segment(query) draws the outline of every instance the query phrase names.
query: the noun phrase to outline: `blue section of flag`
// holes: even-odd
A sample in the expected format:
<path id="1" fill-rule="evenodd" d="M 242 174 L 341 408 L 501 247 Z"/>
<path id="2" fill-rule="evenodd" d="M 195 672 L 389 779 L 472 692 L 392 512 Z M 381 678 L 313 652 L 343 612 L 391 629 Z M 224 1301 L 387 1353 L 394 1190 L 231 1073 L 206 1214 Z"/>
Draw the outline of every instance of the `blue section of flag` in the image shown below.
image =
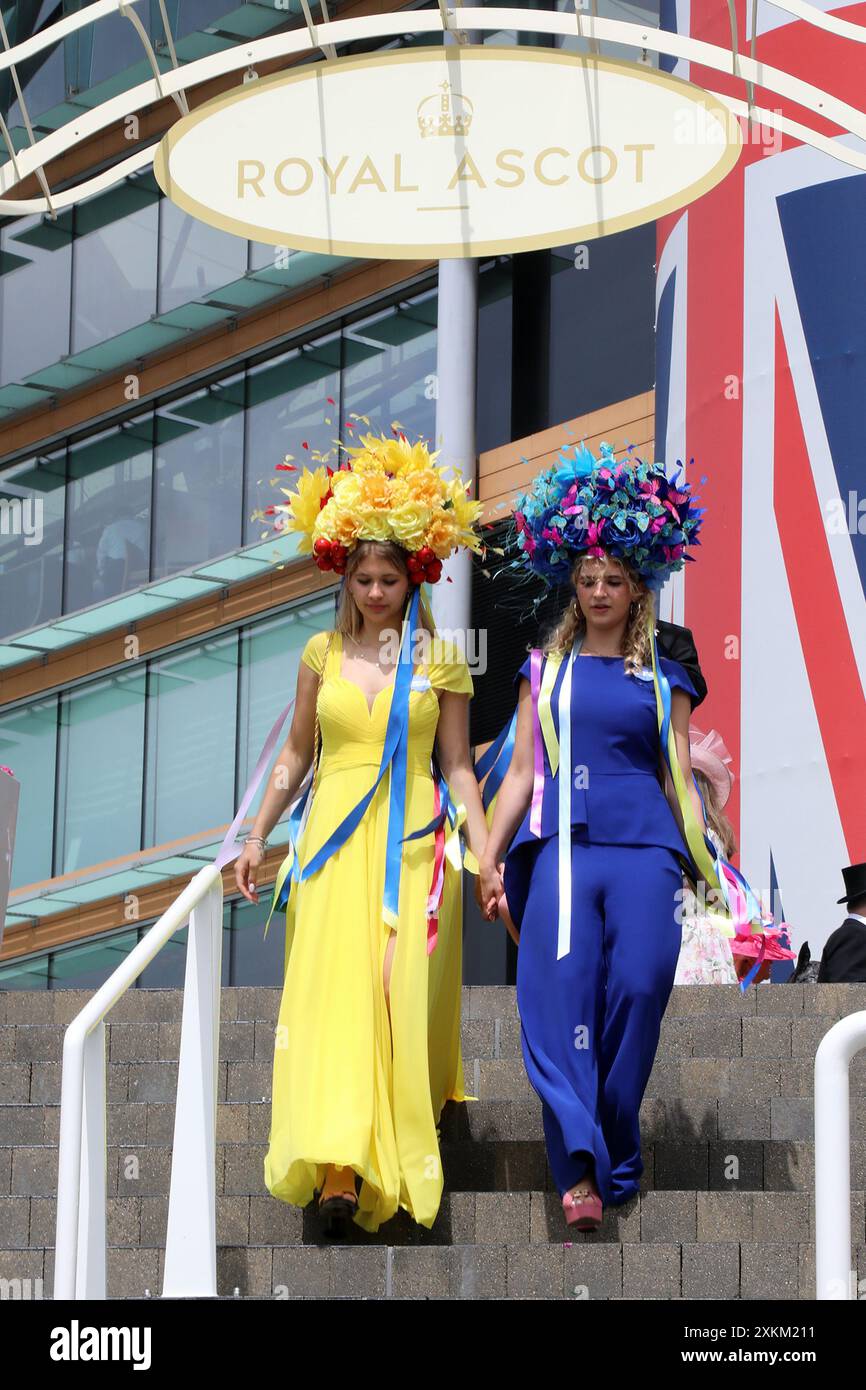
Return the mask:
<path id="1" fill-rule="evenodd" d="M 844 508 L 848 511 L 849 493 L 854 493 L 855 505 L 866 497 L 863 478 L 863 402 L 866 397 L 866 276 L 863 272 L 863 228 L 866 223 L 866 174 L 829 180 L 784 194 L 777 199 L 781 226 L 823 420 Z M 866 597 L 866 507 L 860 517 L 864 533 L 853 531 L 852 542 L 863 589 Z"/>

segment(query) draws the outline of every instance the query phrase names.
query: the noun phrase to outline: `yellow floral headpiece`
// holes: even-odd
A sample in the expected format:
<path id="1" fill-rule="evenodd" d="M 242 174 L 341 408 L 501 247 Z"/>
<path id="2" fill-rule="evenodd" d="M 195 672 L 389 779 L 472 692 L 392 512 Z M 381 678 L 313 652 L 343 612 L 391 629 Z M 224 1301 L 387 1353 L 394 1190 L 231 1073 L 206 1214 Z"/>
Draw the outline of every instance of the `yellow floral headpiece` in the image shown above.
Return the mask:
<path id="1" fill-rule="evenodd" d="M 312 553 L 320 569 L 344 573 L 349 552 L 361 541 L 393 542 L 409 552 L 407 564 L 413 583 L 436 582 L 441 576 L 442 561 L 461 546 L 476 552 L 482 548 L 481 536 L 474 530 L 482 505 L 469 499 L 466 485 L 460 477 L 445 479 L 443 469 L 434 464 L 439 452 L 430 453 L 424 440 L 412 444 L 402 435 L 395 438 L 371 434 L 362 435 L 359 447 L 343 446 L 350 459 L 335 470 L 326 465 L 299 472 L 296 489 L 281 489 L 290 500 L 274 509 L 290 514 L 284 529 L 300 532 L 299 554 Z"/>

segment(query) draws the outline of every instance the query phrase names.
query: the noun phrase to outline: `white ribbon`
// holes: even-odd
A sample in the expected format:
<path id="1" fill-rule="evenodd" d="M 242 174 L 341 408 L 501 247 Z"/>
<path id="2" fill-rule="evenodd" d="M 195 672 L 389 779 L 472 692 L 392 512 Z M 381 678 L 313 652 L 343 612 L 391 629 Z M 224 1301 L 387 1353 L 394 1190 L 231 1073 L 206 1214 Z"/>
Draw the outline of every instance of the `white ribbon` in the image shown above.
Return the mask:
<path id="1" fill-rule="evenodd" d="M 570 952 L 571 912 L 571 786 L 572 773 L 571 760 L 571 697 L 573 665 L 577 648 L 573 645 L 563 673 L 558 700 L 559 733 L 558 802 L 558 861 L 559 870 L 558 941 L 557 960 Z"/>

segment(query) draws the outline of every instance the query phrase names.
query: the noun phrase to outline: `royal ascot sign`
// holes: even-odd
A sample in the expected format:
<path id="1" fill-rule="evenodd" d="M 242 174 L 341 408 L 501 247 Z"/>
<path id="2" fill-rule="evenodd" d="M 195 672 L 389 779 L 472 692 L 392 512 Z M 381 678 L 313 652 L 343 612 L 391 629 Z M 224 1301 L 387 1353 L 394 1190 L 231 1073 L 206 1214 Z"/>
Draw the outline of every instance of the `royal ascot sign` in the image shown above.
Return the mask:
<path id="1" fill-rule="evenodd" d="M 205 104 L 177 122 L 157 148 L 154 173 L 165 194 L 194 217 L 252 240 L 331 254 L 376 258 L 455 257 L 514 252 L 581 241 L 637 225 L 684 206 L 715 186 L 733 167 L 743 146 L 739 124 L 719 99 L 680 78 L 634 63 L 548 48 L 431 47 L 322 62 L 258 80 Z"/>

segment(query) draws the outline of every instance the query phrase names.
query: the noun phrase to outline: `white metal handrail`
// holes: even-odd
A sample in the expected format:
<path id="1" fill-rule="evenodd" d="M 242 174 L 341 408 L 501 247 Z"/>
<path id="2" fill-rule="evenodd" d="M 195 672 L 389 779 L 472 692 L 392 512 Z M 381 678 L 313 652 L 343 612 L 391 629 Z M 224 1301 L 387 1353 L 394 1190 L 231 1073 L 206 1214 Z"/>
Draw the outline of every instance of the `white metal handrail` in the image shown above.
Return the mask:
<path id="1" fill-rule="evenodd" d="M 851 1268 L 850 1086 L 849 1067 L 851 1060 L 866 1044 L 866 1010 L 852 1014 L 833 1025 L 822 1039 L 816 1052 L 814 1073 L 815 1085 L 814 1123 L 816 1300 L 848 1300 L 857 1298 L 856 1288 L 852 1289 Z"/>
<path id="2" fill-rule="evenodd" d="M 66 1029 L 63 1049 L 54 1290 L 54 1299 L 106 1299 L 106 1251 L 107 1171 L 105 1016 L 163 947 L 189 920 L 169 1200 L 163 1297 L 216 1296 L 216 1126 L 222 942 L 222 875 L 217 863 L 203 867 Z"/>

